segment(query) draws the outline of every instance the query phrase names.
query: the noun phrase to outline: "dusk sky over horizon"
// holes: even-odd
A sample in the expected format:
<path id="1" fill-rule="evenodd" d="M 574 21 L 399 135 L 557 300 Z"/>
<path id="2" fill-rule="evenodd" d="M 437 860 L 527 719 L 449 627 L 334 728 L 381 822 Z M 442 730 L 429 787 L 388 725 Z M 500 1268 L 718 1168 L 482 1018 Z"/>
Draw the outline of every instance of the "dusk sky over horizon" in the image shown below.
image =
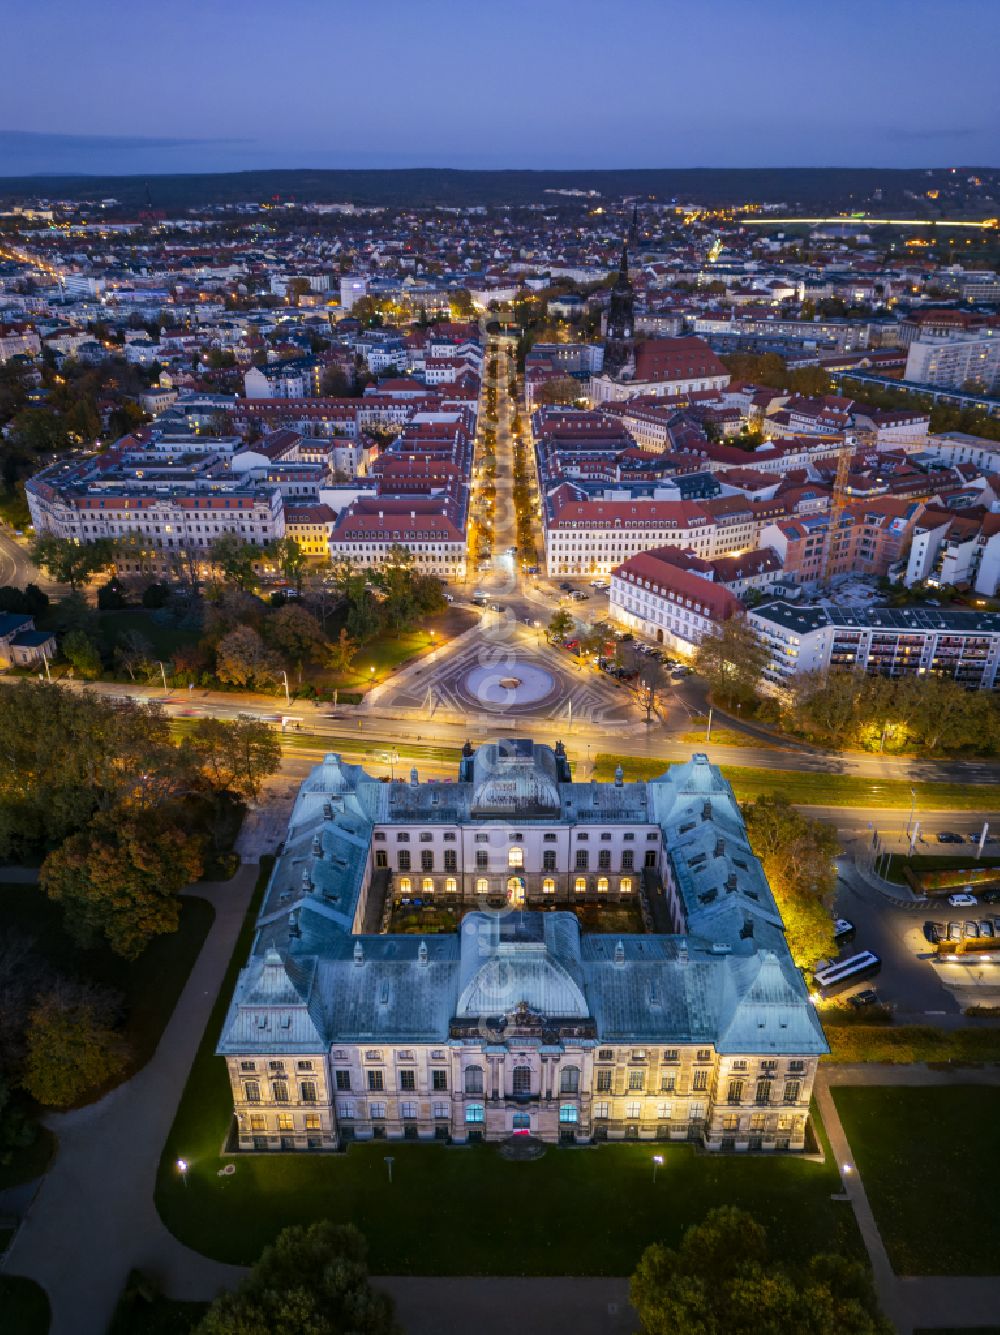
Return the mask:
<path id="1" fill-rule="evenodd" d="M 375 5 L 340 6 L 333 0 L 183 1 L 149 11 L 114 0 L 92 0 L 85 10 L 67 0 L 37 0 L 30 6 L 6 0 L 4 84 L 0 93 L 0 176 L 51 173 L 125 174 L 309 167 L 604 168 L 672 167 L 1000 165 L 1000 0 L 765 0 L 716 0 L 704 5 L 661 0 L 507 0 L 501 7 L 484 0 L 381 0 Z"/>

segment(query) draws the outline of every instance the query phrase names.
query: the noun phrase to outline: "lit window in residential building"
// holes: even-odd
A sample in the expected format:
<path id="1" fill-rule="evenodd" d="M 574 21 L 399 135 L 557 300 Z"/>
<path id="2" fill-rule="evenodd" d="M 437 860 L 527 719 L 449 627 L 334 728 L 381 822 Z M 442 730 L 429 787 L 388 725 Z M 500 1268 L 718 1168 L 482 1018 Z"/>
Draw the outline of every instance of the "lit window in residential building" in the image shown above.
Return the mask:
<path id="1" fill-rule="evenodd" d="M 555 894 L 555 882 L 553 878 L 548 877 L 543 880 L 542 885 L 543 894 Z"/>
<path id="2" fill-rule="evenodd" d="M 631 893 L 632 889 L 632 877 L 622 877 L 619 886 L 621 893 Z"/>
<path id="3" fill-rule="evenodd" d="M 586 878 L 581 876 L 576 878 L 575 879 L 574 888 L 577 893 L 585 893 L 587 887 Z"/>
<path id="4" fill-rule="evenodd" d="M 523 853 L 523 848 L 519 845 L 512 845 L 508 851 L 508 867 L 512 869 L 522 869 L 524 864 Z"/>
<path id="5" fill-rule="evenodd" d="M 484 1105 L 478 1104 L 467 1104 L 465 1110 L 465 1122 L 468 1124 L 482 1124 L 485 1120 L 485 1112 Z"/>
<path id="6" fill-rule="evenodd" d="M 562 1104 L 559 1110 L 559 1121 L 563 1124 L 571 1124 L 578 1122 L 578 1110 L 575 1105 L 569 1104 Z"/>
<path id="7" fill-rule="evenodd" d="M 626 1116 L 632 1119 L 636 1119 L 640 1117 L 641 1113 L 641 1103 L 638 1101 L 630 1101 L 626 1106 Z"/>
<path id="8" fill-rule="evenodd" d="M 401 894 L 409 894 L 411 891 L 411 879 L 408 877 L 401 877 L 399 881 L 399 889 Z"/>
<path id="9" fill-rule="evenodd" d="M 487 879 L 482 877 L 477 879 L 476 884 L 476 890 L 477 894 L 487 894 L 489 889 L 489 884 Z"/>

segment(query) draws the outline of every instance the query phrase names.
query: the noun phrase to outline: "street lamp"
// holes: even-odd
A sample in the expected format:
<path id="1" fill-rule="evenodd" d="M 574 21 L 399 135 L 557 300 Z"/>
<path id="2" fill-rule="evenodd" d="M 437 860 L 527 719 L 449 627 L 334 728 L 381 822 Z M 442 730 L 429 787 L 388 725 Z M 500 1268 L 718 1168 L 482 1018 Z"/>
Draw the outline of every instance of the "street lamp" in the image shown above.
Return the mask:
<path id="1" fill-rule="evenodd" d="M 189 1168 L 189 1162 L 183 1158 L 178 1158 L 176 1162 L 177 1169 L 181 1176 L 186 1188 L 187 1185 L 187 1176 Z"/>
<path id="2" fill-rule="evenodd" d="M 388 1173 L 388 1178 L 390 1185 L 392 1182 L 392 1169 L 394 1161 L 394 1156 L 385 1156 L 384 1161 L 387 1167 Z"/>
<path id="3" fill-rule="evenodd" d="M 652 1156 L 653 1174 L 653 1183 L 655 1186 L 657 1171 L 659 1167 L 663 1166 L 664 1160 L 663 1155 L 658 1154 Z"/>

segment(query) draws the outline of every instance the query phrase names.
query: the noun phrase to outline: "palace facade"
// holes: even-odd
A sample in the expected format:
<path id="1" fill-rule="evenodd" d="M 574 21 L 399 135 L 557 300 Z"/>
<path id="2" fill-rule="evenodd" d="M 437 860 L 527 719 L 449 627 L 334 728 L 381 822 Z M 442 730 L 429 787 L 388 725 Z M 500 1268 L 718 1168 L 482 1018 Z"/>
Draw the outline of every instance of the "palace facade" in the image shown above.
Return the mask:
<path id="1" fill-rule="evenodd" d="M 333 1150 L 351 1139 L 500 1140 L 519 1133 L 567 1144 L 619 1139 L 694 1140 L 710 1149 L 801 1150 L 816 1064 L 827 1048 L 820 1023 L 785 943 L 782 922 L 760 864 L 752 854 L 732 789 L 702 754 L 648 782 L 574 783 L 563 748 L 507 739 L 464 750 L 457 782 L 379 781 L 333 754 L 302 784 L 260 914 L 251 956 L 238 981 L 217 1050 L 227 1063 L 234 1099 L 233 1149 L 250 1150 Z M 453 909 L 457 931 L 387 931 L 400 912 L 418 923 L 430 905 Z M 644 931 L 584 931 L 611 912 Z"/>

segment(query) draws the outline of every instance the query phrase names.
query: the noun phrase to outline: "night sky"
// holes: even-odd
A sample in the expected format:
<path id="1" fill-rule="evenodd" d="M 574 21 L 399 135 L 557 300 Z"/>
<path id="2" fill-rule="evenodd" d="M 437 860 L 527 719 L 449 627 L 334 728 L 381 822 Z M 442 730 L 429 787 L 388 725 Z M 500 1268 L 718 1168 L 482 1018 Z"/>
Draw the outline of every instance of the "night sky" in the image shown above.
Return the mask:
<path id="1" fill-rule="evenodd" d="M 52 172 L 145 173 L 284 167 L 583 167 L 1000 165 L 1000 0 L 476 0 L 176 0 L 160 6 L 116 0 L 0 0 L 4 76 L 0 89 L 0 175 Z"/>

